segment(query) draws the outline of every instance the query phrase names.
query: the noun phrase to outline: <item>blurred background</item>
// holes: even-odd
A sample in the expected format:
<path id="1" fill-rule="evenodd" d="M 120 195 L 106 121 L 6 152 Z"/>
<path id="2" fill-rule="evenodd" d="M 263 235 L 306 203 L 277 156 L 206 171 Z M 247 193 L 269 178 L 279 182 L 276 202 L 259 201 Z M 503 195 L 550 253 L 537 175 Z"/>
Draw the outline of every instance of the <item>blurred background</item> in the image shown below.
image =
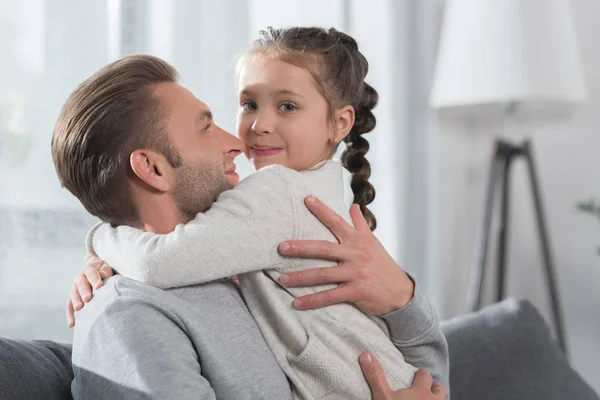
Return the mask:
<path id="1" fill-rule="evenodd" d="M 572 365 L 599 391 L 600 329 L 600 229 L 595 201 L 587 203 L 588 214 L 578 210 L 577 203 L 599 197 L 600 53 L 598 48 L 600 4 L 597 0 L 523 0 L 539 10 L 521 17 L 533 25 L 549 3 L 565 5 L 569 15 L 569 56 L 577 57 L 577 91 L 586 94 L 554 115 L 542 119 L 512 118 L 508 129 L 505 117 L 470 110 L 468 116 L 451 115 L 432 99 L 432 87 L 445 77 L 438 53 L 451 35 L 444 0 L 303 0 L 87 0 L 0 0 L 0 336 L 71 341 L 71 331 L 66 327 L 65 310 L 66 295 L 74 275 L 83 265 L 85 234 L 94 221 L 72 195 L 60 187 L 51 161 L 50 142 L 53 126 L 64 101 L 75 86 L 105 64 L 129 54 L 146 53 L 164 58 L 178 69 L 186 86 L 210 106 L 219 125 L 233 133 L 236 108 L 233 74 L 235 55 L 242 53 L 261 28 L 316 25 L 336 28 L 353 35 L 371 65 L 367 79 L 380 93 L 376 130 L 367 136 L 371 144 L 372 181 L 378 193 L 372 208 L 379 222 L 376 234 L 401 266 L 413 273 L 444 319 L 470 311 L 467 295 L 481 235 L 481 224 L 494 137 L 503 132 L 516 141 L 524 135 L 532 137 L 568 345 Z M 512 176 L 510 231 L 508 238 L 506 295 L 530 299 L 552 325 L 537 228 L 525 166 L 516 162 Z M 453 71 L 466 71 L 479 60 L 472 47 L 452 51 L 458 58 Z M 497 13 L 474 15 L 462 10 L 461 16 L 468 26 Z M 241 156 L 237 167 L 242 177 L 253 171 Z M 542 34 L 532 46 L 555 46 Z M 502 71 L 516 71 L 520 68 L 508 62 L 500 65 Z M 477 47 L 496 49 L 499 43 L 480 42 Z M 502 90 L 503 75 L 491 83 Z M 492 230 L 489 246 L 494 246 L 496 230 Z M 489 273 L 487 286 L 493 285 L 494 274 Z M 462 93 L 461 85 L 449 94 Z"/>

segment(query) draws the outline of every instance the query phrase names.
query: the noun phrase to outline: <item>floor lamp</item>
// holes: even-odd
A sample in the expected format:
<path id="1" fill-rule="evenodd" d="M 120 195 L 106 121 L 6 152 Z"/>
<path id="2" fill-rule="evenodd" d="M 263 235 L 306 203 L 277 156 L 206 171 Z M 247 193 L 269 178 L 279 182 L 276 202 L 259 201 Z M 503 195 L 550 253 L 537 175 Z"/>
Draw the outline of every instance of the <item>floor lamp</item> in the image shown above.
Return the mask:
<path id="1" fill-rule="evenodd" d="M 573 106 L 585 102 L 586 96 L 575 33 L 572 23 L 568 0 L 546 0 L 542 1 L 522 0 L 446 0 L 445 10 L 431 97 L 432 106 L 448 116 L 461 118 L 467 116 L 472 119 L 504 122 L 547 118 L 559 115 L 566 116 Z M 472 273 L 472 285 L 469 297 L 470 306 L 474 311 L 482 306 L 483 281 L 489 266 L 487 262 L 488 240 L 497 192 L 501 190 L 500 227 L 498 242 L 498 256 L 495 263 L 496 283 L 495 300 L 499 301 L 505 296 L 507 240 L 510 212 L 510 172 L 513 161 L 521 158 L 527 164 L 540 243 L 543 257 L 544 269 L 555 331 L 561 348 L 566 352 L 566 341 L 554 266 L 546 224 L 541 193 L 529 138 L 521 144 L 514 144 L 505 137 L 496 138 L 491 166 L 476 260 Z"/>

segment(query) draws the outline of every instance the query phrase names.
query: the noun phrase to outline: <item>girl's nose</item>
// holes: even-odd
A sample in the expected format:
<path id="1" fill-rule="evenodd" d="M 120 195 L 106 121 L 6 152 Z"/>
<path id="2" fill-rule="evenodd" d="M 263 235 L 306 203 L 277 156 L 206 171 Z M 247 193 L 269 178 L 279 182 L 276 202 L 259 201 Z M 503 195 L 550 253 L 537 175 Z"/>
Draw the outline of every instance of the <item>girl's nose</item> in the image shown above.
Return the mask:
<path id="1" fill-rule="evenodd" d="M 258 135 L 262 135 L 269 134 L 273 132 L 273 121 L 271 117 L 265 113 L 257 114 L 256 118 L 251 126 L 253 132 Z"/>

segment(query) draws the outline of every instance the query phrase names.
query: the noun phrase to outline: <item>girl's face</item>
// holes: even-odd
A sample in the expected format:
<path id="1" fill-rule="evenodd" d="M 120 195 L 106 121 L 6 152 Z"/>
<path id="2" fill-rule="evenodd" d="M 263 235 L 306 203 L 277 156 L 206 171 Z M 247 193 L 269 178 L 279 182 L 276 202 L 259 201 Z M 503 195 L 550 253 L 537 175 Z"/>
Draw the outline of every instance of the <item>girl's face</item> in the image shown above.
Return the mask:
<path id="1" fill-rule="evenodd" d="M 257 55 L 246 60 L 239 70 L 238 92 L 239 108 L 237 122 L 237 136 L 247 146 L 246 154 L 257 170 L 274 163 L 298 170 L 307 170 L 320 161 L 328 159 L 331 153 L 335 135 L 329 115 L 327 102 L 318 90 L 315 81 L 307 70 L 281 61 L 269 60 Z"/>

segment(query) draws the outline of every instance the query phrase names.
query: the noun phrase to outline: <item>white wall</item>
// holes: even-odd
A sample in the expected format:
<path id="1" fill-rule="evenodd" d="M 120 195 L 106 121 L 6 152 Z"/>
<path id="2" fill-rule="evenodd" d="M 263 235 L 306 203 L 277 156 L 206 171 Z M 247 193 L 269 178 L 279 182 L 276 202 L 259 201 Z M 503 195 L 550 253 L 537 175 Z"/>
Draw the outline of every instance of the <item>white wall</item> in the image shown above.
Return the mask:
<path id="1" fill-rule="evenodd" d="M 17 7 L 9 0 L 0 0 L 0 54 L 11 55 L 0 66 L 0 207 L 0 336 L 70 341 L 71 331 L 65 327 L 64 306 L 66 294 L 83 256 L 82 240 L 93 220 L 74 197 L 59 185 L 51 160 L 49 146 L 53 126 L 62 104 L 76 85 L 106 63 L 131 53 L 149 53 L 165 58 L 180 71 L 185 85 L 210 106 L 219 125 L 233 133 L 236 107 L 233 77 L 234 55 L 242 52 L 264 26 L 319 25 L 347 31 L 355 37 L 370 63 L 367 79 L 380 93 L 380 103 L 376 109 L 377 127 L 368 137 L 372 147 L 367 155 L 372 165 L 372 181 L 377 191 L 377 197 L 371 208 L 378 217 L 377 235 L 391 254 L 424 282 L 423 266 L 432 264 L 425 255 L 431 253 L 426 242 L 432 231 L 422 217 L 430 209 L 428 201 L 420 201 L 424 186 L 419 178 L 410 178 L 411 171 L 430 173 L 432 157 L 420 157 L 430 137 L 418 129 L 420 118 L 429 112 L 423 92 L 424 72 L 414 79 L 412 75 L 420 70 L 421 59 L 430 56 L 424 51 L 414 58 L 411 53 L 421 47 L 411 43 L 414 28 L 427 18 L 426 6 L 417 10 L 419 18 L 412 18 L 419 0 L 400 2 L 385 0 L 366 2 L 359 0 L 311 1 L 273 0 L 149 0 L 96 0 L 83 4 L 73 0 L 33 0 Z M 249 164 L 240 156 L 238 170 L 243 177 L 252 171 Z"/>
<path id="2" fill-rule="evenodd" d="M 515 129 L 532 136 L 555 263 L 558 270 L 558 278 L 572 364 L 596 390 L 600 392 L 600 375 L 597 371 L 600 349 L 600 256 L 595 252 L 600 242 L 600 227 L 596 221 L 575 211 L 577 201 L 600 195 L 600 56 L 597 39 L 600 35 L 597 17 L 600 13 L 600 2 L 593 0 L 572 1 L 573 16 L 578 33 L 589 95 L 589 103 L 568 119 L 517 125 Z M 456 296 L 467 291 L 470 266 L 473 262 L 474 242 L 480 220 L 493 138 L 497 127 L 489 126 L 479 127 L 442 118 L 439 122 L 438 168 L 439 182 L 439 239 L 438 254 L 444 302 L 440 311 L 446 317 L 466 311 L 466 295 Z M 538 240 L 526 170 L 520 162 L 512 170 L 513 186 L 508 266 L 509 272 L 508 295 L 530 299 L 550 322 L 550 314 L 547 300 Z"/>

